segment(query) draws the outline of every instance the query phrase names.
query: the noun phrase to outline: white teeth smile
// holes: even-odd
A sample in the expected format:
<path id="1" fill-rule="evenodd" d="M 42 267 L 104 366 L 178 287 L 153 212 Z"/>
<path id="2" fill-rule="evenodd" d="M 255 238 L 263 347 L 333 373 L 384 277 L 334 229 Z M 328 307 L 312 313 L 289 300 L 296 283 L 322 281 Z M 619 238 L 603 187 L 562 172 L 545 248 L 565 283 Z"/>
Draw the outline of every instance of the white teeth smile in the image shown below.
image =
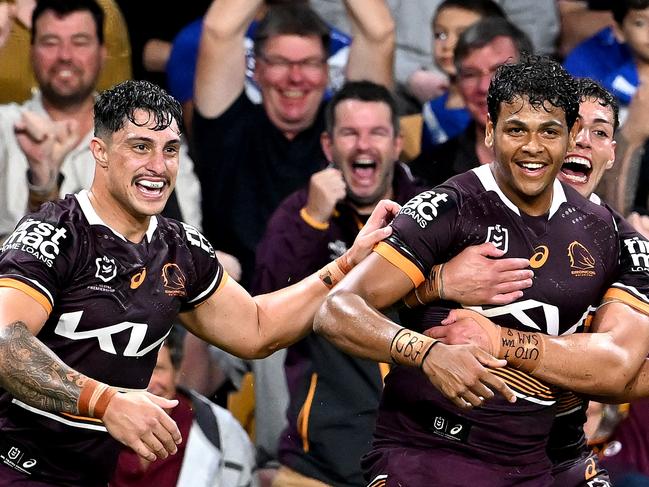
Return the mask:
<path id="1" fill-rule="evenodd" d="M 588 159 L 577 156 L 571 156 L 566 158 L 564 162 L 566 163 L 580 165 L 584 166 L 589 169 L 591 168 L 591 164 L 589 160 Z"/>
<path id="2" fill-rule="evenodd" d="M 580 184 L 584 184 L 588 181 L 588 177 L 585 175 L 570 174 L 565 172 L 561 172 L 562 176 L 564 179 L 574 183 Z"/>
<path id="3" fill-rule="evenodd" d="M 138 181 L 138 184 L 147 188 L 152 189 L 160 189 L 164 186 L 164 182 L 160 181 L 155 182 L 146 180 L 140 180 L 142 181 Z"/>
<path id="4" fill-rule="evenodd" d="M 520 164 L 526 169 L 531 170 L 536 170 L 540 169 L 544 167 L 543 164 L 539 163 L 524 163 Z"/>
<path id="5" fill-rule="evenodd" d="M 287 90 L 283 92 L 283 95 L 288 98 L 298 98 L 303 96 L 304 92 L 300 90 Z"/>
<path id="6" fill-rule="evenodd" d="M 365 166 L 375 165 L 375 164 L 374 160 L 370 159 L 360 158 L 354 161 L 354 165 Z"/>

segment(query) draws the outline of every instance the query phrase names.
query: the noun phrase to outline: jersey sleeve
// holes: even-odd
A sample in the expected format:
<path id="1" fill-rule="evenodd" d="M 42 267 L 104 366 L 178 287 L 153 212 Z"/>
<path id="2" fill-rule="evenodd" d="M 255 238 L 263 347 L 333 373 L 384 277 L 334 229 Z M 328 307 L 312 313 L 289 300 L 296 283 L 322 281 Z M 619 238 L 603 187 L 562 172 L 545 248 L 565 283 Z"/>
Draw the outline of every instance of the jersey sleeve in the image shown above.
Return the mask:
<path id="1" fill-rule="evenodd" d="M 80 247 L 85 240 L 75 233 L 73 227 L 59 207 L 48 203 L 36 213 L 24 217 L 9 236 L 4 241 L 0 250 L 0 286 L 13 288 L 25 292 L 40 304 L 50 314 L 59 292 L 66 288 L 65 281 L 74 267 L 75 255 L 83 255 Z"/>
<path id="2" fill-rule="evenodd" d="M 631 224 L 619 214 L 614 213 L 616 223 L 618 227 L 621 242 L 620 249 L 619 272 L 614 282 L 604 295 L 604 302 L 611 301 L 623 302 L 640 312 L 649 315 L 649 241 L 635 231 Z"/>
<path id="3" fill-rule="evenodd" d="M 447 187 L 439 187 L 432 190 L 425 191 L 414 197 L 404 205 L 392 223 L 393 233 L 388 238 L 377 245 L 375 251 L 404 272 L 412 281 L 415 287 L 423 282 L 434 264 L 440 261 L 440 256 L 445 254 L 454 238 L 454 231 L 459 212 L 458 198 L 454 190 Z"/>
<path id="4" fill-rule="evenodd" d="M 222 289 L 229 277 L 227 273 L 219 261 L 212 246 L 205 236 L 194 227 L 186 223 L 182 223 L 184 234 L 191 257 L 195 274 L 194 278 L 187 283 L 187 293 L 186 300 L 183 304 L 182 311 L 184 311 L 194 308 L 206 300 L 212 295 Z"/>

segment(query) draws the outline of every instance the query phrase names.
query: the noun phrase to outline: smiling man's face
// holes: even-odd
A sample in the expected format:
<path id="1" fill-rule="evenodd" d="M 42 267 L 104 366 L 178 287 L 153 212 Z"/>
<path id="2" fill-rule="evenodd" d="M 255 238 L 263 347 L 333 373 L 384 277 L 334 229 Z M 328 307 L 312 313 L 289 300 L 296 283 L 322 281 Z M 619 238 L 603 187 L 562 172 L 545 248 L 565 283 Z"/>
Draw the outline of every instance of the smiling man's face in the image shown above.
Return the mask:
<path id="1" fill-rule="evenodd" d="M 333 134 L 324 134 L 322 140 L 323 149 L 328 159 L 334 163 L 342 172 L 347 185 L 348 199 L 359 208 L 372 207 L 381 199 L 390 196 L 395 164 L 402 147 L 402 137 L 396 133 L 393 125 L 391 108 L 387 103 L 379 101 L 364 101 L 353 99 L 347 99 L 340 102 L 335 108 Z"/>
<path id="2" fill-rule="evenodd" d="M 554 180 L 562 165 L 568 149 L 574 141 L 577 124 L 571 129 L 568 127 L 564 110 L 547 102 L 542 106 L 531 105 L 526 97 L 517 97 L 512 102 L 502 103 L 496 124 L 489 120 L 486 130 L 486 144 L 494 148 L 495 160 L 493 167 L 494 175 L 499 186 L 506 196 L 524 212 L 531 215 L 540 215 L 548 211 L 552 198 L 552 187 Z"/>
<path id="3" fill-rule="evenodd" d="M 609 106 L 604 106 L 597 98 L 588 98 L 581 101 L 579 111 L 580 130 L 577 135 L 574 149 L 569 151 L 566 156 L 565 161 L 558 175 L 560 180 L 571 186 L 587 198 L 592 194 L 606 171 L 612 167 L 615 157 L 614 124 L 614 116 L 613 109 Z"/>

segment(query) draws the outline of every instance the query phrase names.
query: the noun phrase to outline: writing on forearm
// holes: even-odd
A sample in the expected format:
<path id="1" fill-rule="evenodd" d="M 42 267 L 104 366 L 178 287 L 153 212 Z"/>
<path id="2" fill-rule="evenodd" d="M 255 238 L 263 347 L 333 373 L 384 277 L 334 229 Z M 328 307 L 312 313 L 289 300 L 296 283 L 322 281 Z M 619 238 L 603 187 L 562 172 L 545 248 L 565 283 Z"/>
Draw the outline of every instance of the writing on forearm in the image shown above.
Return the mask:
<path id="1" fill-rule="evenodd" d="M 83 375 L 71 369 L 62 362 L 31 333 L 23 322 L 17 321 L 0 330 L 0 385 L 17 399 L 42 410 L 64 412 L 78 414 L 77 402 L 82 387 L 88 379 Z"/>
<path id="2" fill-rule="evenodd" d="M 421 334 L 411 331 L 403 327 L 393 338 L 390 348 L 390 355 L 393 361 L 398 364 L 419 367 L 421 367 L 427 355 L 437 340 Z"/>
<path id="3" fill-rule="evenodd" d="M 502 327 L 501 332 L 499 358 L 505 358 L 509 365 L 520 370 L 531 373 L 535 371 L 539 364 L 543 354 L 544 342 L 540 334 L 531 332 L 523 332 Z"/>

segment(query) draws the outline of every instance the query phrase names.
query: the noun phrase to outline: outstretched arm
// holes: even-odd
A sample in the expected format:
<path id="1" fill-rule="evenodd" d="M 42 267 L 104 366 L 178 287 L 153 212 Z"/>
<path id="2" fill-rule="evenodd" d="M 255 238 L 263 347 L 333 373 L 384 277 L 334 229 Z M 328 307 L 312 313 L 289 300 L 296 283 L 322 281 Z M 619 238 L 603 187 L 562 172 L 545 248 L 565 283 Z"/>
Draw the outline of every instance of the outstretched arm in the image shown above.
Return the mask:
<path id="1" fill-rule="evenodd" d="M 425 336 L 401 327 L 377 311 L 392 304 L 414 287 L 408 276 L 375 252 L 352 271 L 342 283 L 330 294 L 314 320 L 314 329 L 345 352 L 361 357 L 383 362 L 393 362 L 403 365 L 420 367 L 434 386 L 457 406 L 463 408 L 480 405 L 483 399 L 492 398 L 494 390 L 511 400 L 515 400 L 513 394 L 501 379 L 495 376 L 484 367 L 502 367 L 506 362 L 496 360 L 476 347 L 450 346 L 436 343 Z"/>
<path id="2" fill-rule="evenodd" d="M 244 89 L 245 75 L 245 59 L 244 38 L 247 28 L 262 4 L 262 0 L 214 0 L 208 10 L 203 21 L 203 27 L 196 68 L 194 96 L 194 105 L 204 117 L 211 118 L 219 116 L 234 102 Z"/>
<path id="3" fill-rule="evenodd" d="M 600 396 L 619 396 L 628 392 L 627 385 L 632 384 L 649 350 L 649 316 L 624 303 L 612 301 L 599 308 L 593 321 L 592 333 L 578 333 L 560 337 L 545 335 L 538 332 L 526 332 L 500 327 L 481 315 L 469 310 L 454 310 L 444 322 L 446 326 L 429 329 L 426 334 L 447 343 L 474 343 L 499 358 L 505 358 L 509 365 L 524 371 L 544 381 L 576 392 Z"/>
<path id="4" fill-rule="evenodd" d="M 195 309 L 182 315 L 181 319 L 187 328 L 202 339 L 231 353 L 245 359 L 262 358 L 298 340 L 312 330 L 313 317 L 329 290 L 343 276 L 344 272 L 355 265 L 368 255 L 375 244 L 391 234 L 391 227 L 386 226 L 398 211 L 400 206 L 392 201 L 384 200 L 378 204 L 352 246 L 341 259 L 342 265 L 333 263 L 293 285 L 271 293 L 252 297 L 237 283 L 229 280 L 221 290 Z"/>
<path id="5" fill-rule="evenodd" d="M 87 377 L 66 365 L 36 337 L 47 318 L 47 312 L 34 298 L 17 289 L 2 287 L 0 293 L 0 384 L 15 398 L 29 405 L 45 411 L 61 412 L 101 419 L 111 435 L 150 461 L 175 453 L 181 440 L 181 435 L 174 421 L 164 412 L 163 408 L 173 408 L 177 402 L 158 397 L 146 392 L 117 393 L 116 389 Z"/>
<path id="6" fill-rule="evenodd" d="M 346 73 L 347 80 L 369 80 L 392 89 L 394 82 L 393 74 L 395 41 L 395 25 L 385 0 L 345 0 L 345 4 L 351 24 L 352 32 L 352 41 Z"/>

